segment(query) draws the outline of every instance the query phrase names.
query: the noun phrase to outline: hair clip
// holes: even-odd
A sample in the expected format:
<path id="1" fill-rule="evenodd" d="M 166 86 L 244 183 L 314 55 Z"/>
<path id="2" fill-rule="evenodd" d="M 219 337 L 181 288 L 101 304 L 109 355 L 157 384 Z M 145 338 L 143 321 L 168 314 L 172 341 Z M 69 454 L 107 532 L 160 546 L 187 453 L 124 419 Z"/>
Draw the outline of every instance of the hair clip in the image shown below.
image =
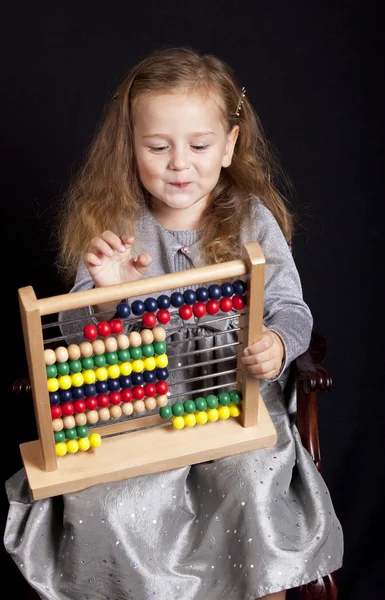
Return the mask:
<path id="1" fill-rule="evenodd" d="M 244 101 L 244 98 L 246 94 L 246 88 L 244 87 L 242 87 L 241 97 L 238 104 L 237 108 L 235 112 L 235 114 L 238 118 L 240 116 L 240 112 Z"/>

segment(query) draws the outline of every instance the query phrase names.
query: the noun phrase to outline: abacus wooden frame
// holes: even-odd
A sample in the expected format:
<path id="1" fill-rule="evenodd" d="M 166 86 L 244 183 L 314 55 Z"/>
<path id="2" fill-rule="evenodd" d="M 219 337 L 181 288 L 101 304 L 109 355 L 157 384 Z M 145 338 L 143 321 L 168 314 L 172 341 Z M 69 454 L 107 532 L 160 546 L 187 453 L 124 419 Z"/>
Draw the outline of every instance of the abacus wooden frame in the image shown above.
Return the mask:
<path id="1" fill-rule="evenodd" d="M 33 500 L 81 490 L 97 484 L 163 471 L 274 445 L 276 441 L 276 431 L 260 394 L 258 380 L 248 376 L 239 358 L 242 348 L 259 339 L 262 332 L 265 262 L 263 253 L 257 241 L 243 244 L 241 259 L 118 285 L 38 299 L 30 285 L 19 289 L 19 300 L 24 339 L 39 439 L 21 444 L 20 449 Z M 242 393 L 242 408 L 240 417 L 176 431 L 157 415 L 152 415 L 94 428 L 104 438 L 100 448 L 61 457 L 56 456 L 46 372 L 41 317 L 67 310 L 135 297 L 211 281 L 226 280 L 246 276 L 248 283 L 248 306 L 252 306 L 252 312 L 247 307 L 241 311 L 240 320 L 241 327 L 238 350 L 238 365 L 241 374 L 238 386 Z M 152 427 L 162 423 L 163 427 Z M 142 427 L 141 431 L 131 431 Z"/>

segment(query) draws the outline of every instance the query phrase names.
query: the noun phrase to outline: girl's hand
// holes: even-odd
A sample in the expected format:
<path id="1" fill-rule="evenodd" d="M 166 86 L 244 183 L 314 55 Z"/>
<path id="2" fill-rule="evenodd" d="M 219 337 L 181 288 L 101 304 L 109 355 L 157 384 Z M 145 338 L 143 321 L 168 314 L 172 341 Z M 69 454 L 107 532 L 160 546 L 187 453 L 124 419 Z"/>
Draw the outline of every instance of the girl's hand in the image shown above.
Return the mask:
<path id="1" fill-rule="evenodd" d="M 262 337 L 256 342 L 244 350 L 241 359 L 243 364 L 246 365 L 249 375 L 262 380 L 271 379 L 277 376 L 282 366 L 284 355 L 284 347 L 279 335 L 263 326 L 262 329 Z"/>
<path id="2" fill-rule="evenodd" d="M 151 256 L 147 253 L 140 254 L 135 262 L 132 256 L 132 246 L 134 241 L 134 237 L 122 236 L 121 238 L 111 231 L 108 230 L 103 232 L 101 236 L 92 239 L 87 251 L 83 257 L 84 262 L 94 282 L 95 287 L 99 287 L 128 282 L 140 279 L 145 273 L 149 267 L 152 261 Z"/>

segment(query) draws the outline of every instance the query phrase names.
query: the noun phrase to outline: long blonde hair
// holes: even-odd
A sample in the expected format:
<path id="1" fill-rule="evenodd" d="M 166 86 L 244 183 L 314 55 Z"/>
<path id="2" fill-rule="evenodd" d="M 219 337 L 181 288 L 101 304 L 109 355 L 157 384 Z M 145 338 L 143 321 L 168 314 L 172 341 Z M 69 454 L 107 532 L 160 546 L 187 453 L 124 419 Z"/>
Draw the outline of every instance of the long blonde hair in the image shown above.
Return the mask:
<path id="1" fill-rule="evenodd" d="M 228 132 L 237 124 L 240 128 L 231 165 L 222 171 L 201 219 L 202 248 L 208 262 L 221 262 L 239 257 L 240 252 L 239 229 L 252 197 L 257 196 L 274 215 L 288 243 L 292 236 L 292 216 L 277 182 L 283 182 L 288 190 L 290 185 L 266 139 L 260 122 L 247 96 L 242 97 L 242 90 L 232 70 L 225 62 L 209 54 L 200 54 L 189 47 L 157 49 L 139 61 L 123 79 L 108 106 L 81 168 L 71 182 L 60 206 L 57 237 L 59 248 L 57 264 L 65 279 L 72 281 L 79 261 L 91 239 L 109 228 L 119 234 L 134 233 L 136 220 L 140 217 L 143 206 L 149 203 L 149 195 L 139 180 L 133 148 L 133 133 L 132 116 L 134 105 L 139 96 L 145 93 L 183 90 L 213 94 L 222 111 Z"/>

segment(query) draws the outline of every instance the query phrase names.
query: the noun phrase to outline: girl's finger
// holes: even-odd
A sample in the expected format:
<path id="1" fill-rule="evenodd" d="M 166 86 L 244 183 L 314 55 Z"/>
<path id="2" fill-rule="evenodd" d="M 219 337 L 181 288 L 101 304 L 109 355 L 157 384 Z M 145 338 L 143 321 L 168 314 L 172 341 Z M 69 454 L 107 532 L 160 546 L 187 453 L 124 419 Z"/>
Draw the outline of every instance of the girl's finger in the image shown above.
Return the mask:
<path id="1" fill-rule="evenodd" d="M 105 241 L 113 250 L 115 250 L 119 252 L 123 252 L 127 251 L 125 246 L 122 242 L 121 238 L 111 231 L 107 230 L 102 233 L 101 239 Z"/>
<path id="2" fill-rule="evenodd" d="M 276 360 L 272 359 L 260 364 L 247 365 L 247 369 L 248 373 L 254 376 L 264 376 L 272 371 L 277 371 L 277 365 Z"/>
<path id="3" fill-rule="evenodd" d="M 101 260 L 94 254 L 89 252 L 85 254 L 83 258 L 85 264 L 91 266 L 99 266 L 102 264 Z"/>
<path id="4" fill-rule="evenodd" d="M 136 261 L 135 264 L 135 268 L 142 274 L 144 274 L 147 269 L 150 265 L 152 261 L 152 257 L 147 253 L 143 253 L 138 256 Z"/>

